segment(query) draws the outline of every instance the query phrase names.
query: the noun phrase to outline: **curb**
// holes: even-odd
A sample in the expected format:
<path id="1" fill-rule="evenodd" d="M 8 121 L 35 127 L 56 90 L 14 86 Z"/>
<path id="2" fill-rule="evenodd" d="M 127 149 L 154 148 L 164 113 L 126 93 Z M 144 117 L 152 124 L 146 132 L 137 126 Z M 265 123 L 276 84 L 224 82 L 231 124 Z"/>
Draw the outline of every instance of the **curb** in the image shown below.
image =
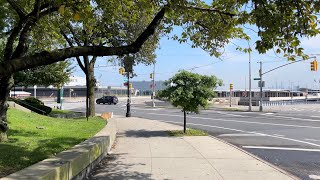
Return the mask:
<path id="1" fill-rule="evenodd" d="M 116 137 L 117 130 L 116 119 L 108 119 L 108 125 L 106 126 L 99 132 L 93 137 L 79 144 L 68 150 L 62 152 L 58 154 L 52 158 L 46 159 L 28 167 L 17 172 L 0 179 L 1 180 L 31 180 L 29 179 L 46 180 L 52 179 L 59 180 L 71 180 L 69 179 L 78 180 L 83 179 L 88 176 L 94 167 L 105 157 L 112 147 L 115 141 Z"/>
<path id="2" fill-rule="evenodd" d="M 208 137 L 210 137 L 214 139 L 224 143 L 244 153 L 245 153 L 250 156 L 271 167 L 284 174 L 288 176 L 293 179 L 298 180 L 299 180 L 301 179 L 292 174 L 272 164 L 262 159 L 257 156 L 256 156 L 253 154 L 244 150 L 244 149 L 239 148 L 239 147 L 228 142 L 218 138 L 211 135 L 208 135 Z"/>

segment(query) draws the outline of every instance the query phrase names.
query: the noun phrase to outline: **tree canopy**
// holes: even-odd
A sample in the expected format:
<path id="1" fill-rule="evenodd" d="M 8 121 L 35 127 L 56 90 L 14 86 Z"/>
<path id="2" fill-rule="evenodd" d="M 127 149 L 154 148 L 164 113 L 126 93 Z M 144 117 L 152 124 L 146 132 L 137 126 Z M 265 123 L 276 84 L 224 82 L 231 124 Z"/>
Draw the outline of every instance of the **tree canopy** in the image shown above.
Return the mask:
<path id="1" fill-rule="evenodd" d="M 202 75 L 186 71 L 183 70 L 176 74 L 171 78 L 169 80 L 165 81 L 166 89 L 162 90 L 159 96 L 163 98 L 167 98 L 173 106 L 181 108 L 183 111 L 199 113 L 199 107 L 208 108 L 208 101 L 215 97 L 214 89 L 218 86 L 222 86 L 222 80 L 221 80 L 214 76 L 210 76 Z"/>
<path id="2" fill-rule="evenodd" d="M 187 112 L 192 112 L 199 113 L 199 108 L 201 107 L 205 109 L 208 107 L 210 100 L 215 97 L 214 89 L 218 86 L 222 86 L 222 80 L 221 80 L 214 76 L 210 76 L 202 75 L 186 71 L 181 71 L 164 83 L 168 87 L 162 91 L 157 95 L 161 98 L 165 98 L 170 101 L 171 104 L 176 107 L 181 108 L 184 114 L 184 134 L 186 131 L 186 117 Z"/>
<path id="3" fill-rule="evenodd" d="M 279 53 L 283 53 L 292 59 L 296 56 L 302 56 L 306 58 L 300 45 L 300 37 L 311 37 L 319 34 L 317 14 L 320 8 L 320 1 L 305 1 L 301 0 L 295 1 L 270 0 L 266 1 L 256 0 L 242 0 L 238 1 L 228 0 L 217 0 L 210 3 L 200 0 L 179 0 L 173 1 L 157 0 L 153 1 L 143 0 L 104 1 L 100 0 L 30 0 L 1 0 L 0 27 L 2 36 L 7 38 L 7 45 L 5 50 L 11 62 L 0 62 L 0 77 L 21 70 L 64 60 L 68 58 L 85 55 L 102 56 L 121 55 L 138 52 L 141 48 L 154 33 L 156 29 L 162 34 L 170 33 L 175 26 L 180 26 L 184 30 L 173 36 L 173 39 L 183 42 L 190 42 L 193 47 L 201 47 L 212 55 L 219 56 L 223 47 L 233 39 L 237 38 L 248 39 L 248 35 L 244 33 L 244 25 L 255 25 L 257 28 L 256 32 L 259 38 L 254 45 L 261 54 L 275 47 Z M 57 33 L 61 27 L 69 24 L 84 27 L 91 38 L 98 37 L 92 44 L 66 48 L 55 44 L 63 38 Z M 25 54 L 27 44 L 36 41 L 36 35 L 31 38 L 31 34 L 37 34 L 40 42 L 44 42 L 41 38 L 47 39 L 50 45 L 34 54 Z M 137 28 L 134 32 L 127 29 L 134 29 L 142 20 L 149 25 L 144 28 Z M 87 39 L 80 39 L 83 43 Z M 91 21 L 96 18 L 100 21 Z M 15 41 L 17 46 L 13 46 Z M 13 54 L 14 50 L 19 50 Z M 128 26 L 132 28 L 123 28 Z"/>
<path id="4" fill-rule="evenodd" d="M 72 72 L 72 68 L 69 61 L 64 61 L 66 62 L 59 62 L 52 64 L 22 71 L 15 73 L 14 77 L 15 81 L 15 86 L 22 86 L 27 87 L 29 86 L 40 85 L 48 87 L 48 86 L 52 85 L 56 87 L 60 87 L 62 86 L 70 81 L 70 76 Z"/>

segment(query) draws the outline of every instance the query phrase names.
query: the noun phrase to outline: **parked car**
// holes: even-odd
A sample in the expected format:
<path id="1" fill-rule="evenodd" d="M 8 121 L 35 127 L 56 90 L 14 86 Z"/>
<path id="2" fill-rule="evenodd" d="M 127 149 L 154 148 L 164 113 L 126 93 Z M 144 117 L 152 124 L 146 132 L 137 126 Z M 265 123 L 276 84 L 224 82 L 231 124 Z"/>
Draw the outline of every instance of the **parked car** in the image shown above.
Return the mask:
<path id="1" fill-rule="evenodd" d="M 98 104 L 102 104 L 100 103 L 105 104 L 106 104 L 106 103 L 110 105 L 112 104 L 116 105 L 118 102 L 118 98 L 115 96 L 104 96 L 96 100 L 97 105 Z"/>

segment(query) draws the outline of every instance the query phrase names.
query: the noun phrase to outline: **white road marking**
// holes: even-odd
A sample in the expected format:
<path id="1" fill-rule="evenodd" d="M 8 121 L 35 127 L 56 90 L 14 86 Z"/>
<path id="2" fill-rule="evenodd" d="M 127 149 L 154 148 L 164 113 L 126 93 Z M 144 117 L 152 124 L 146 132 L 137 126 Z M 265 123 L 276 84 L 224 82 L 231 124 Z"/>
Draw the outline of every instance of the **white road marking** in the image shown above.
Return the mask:
<path id="1" fill-rule="evenodd" d="M 297 142 L 304 144 L 312 145 L 313 146 L 320 147 L 320 144 L 317 144 L 305 141 L 289 138 L 279 136 L 275 136 L 267 134 L 255 132 L 246 131 L 237 129 L 222 127 L 218 126 L 206 125 L 202 124 L 188 123 L 189 124 L 198 126 L 209 127 L 221 129 L 233 131 L 244 133 L 248 133 L 257 134 L 264 136 L 272 137 L 275 138 L 282 139 L 290 141 Z M 168 121 L 158 120 L 162 122 L 167 122 L 177 124 L 184 124 L 181 122 Z"/>
<path id="2" fill-rule="evenodd" d="M 311 117 L 320 118 L 320 116 L 309 116 Z"/>
<path id="3" fill-rule="evenodd" d="M 286 118 L 281 120 L 288 120 L 289 119 L 299 121 L 305 121 L 316 122 L 320 122 L 320 120 L 309 119 L 301 118 L 291 117 L 283 116 L 275 115 L 271 115 L 261 114 L 261 115 L 269 117 L 284 118 Z"/>
<path id="4" fill-rule="evenodd" d="M 320 127 L 316 126 L 312 126 L 296 125 L 285 124 L 267 123 L 246 121 L 233 120 L 227 119 L 229 120 L 224 119 L 212 118 L 198 117 L 194 116 L 190 116 L 187 118 L 196 119 L 201 119 L 215 121 L 233 122 L 237 122 L 251 124 L 259 124 L 268 125 L 277 126 L 294 127 L 309 128 L 316 129 L 320 129 Z M 152 113 L 148 113 L 146 114 L 165 116 L 180 117 L 184 117 L 181 115 L 174 115 L 168 114 Z"/>
<path id="5" fill-rule="evenodd" d="M 266 113 L 264 114 L 270 115 L 271 114 L 275 114 L 273 113 Z"/>
<path id="6" fill-rule="evenodd" d="M 243 148 L 250 149 L 262 149 L 277 150 L 281 150 L 296 151 L 314 152 L 320 152 L 320 149 L 312 149 L 298 148 L 294 148 L 278 147 L 262 146 L 242 146 Z"/>
<path id="7" fill-rule="evenodd" d="M 304 140 L 311 141 L 320 142 L 320 140 L 310 139 L 306 139 Z"/>
<path id="8" fill-rule="evenodd" d="M 309 175 L 310 180 L 311 179 L 320 180 L 320 176 L 318 175 Z"/>
<path id="9" fill-rule="evenodd" d="M 283 136 L 285 135 L 274 134 L 272 135 L 279 136 Z"/>
<path id="10" fill-rule="evenodd" d="M 219 111 L 215 111 L 216 113 L 226 115 L 238 117 L 247 117 L 249 116 L 244 116 L 230 113 L 227 113 Z"/>
<path id="11" fill-rule="evenodd" d="M 222 134 L 217 136 L 220 137 L 241 137 L 244 136 L 242 137 L 253 136 L 261 136 L 263 135 L 253 134 L 238 134 L 234 133 L 236 134 Z"/>

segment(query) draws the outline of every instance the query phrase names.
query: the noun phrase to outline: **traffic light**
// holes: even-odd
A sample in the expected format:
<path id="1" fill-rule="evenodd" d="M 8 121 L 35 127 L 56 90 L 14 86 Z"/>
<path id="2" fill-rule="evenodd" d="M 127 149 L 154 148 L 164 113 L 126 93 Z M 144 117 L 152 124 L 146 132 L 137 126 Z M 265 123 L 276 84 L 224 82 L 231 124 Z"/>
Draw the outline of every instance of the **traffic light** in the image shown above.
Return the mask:
<path id="1" fill-rule="evenodd" d="M 315 71 L 315 65 L 313 60 L 312 62 L 310 62 L 311 67 L 311 71 Z"/>
<path id="2" fill-rule="evenodd" d="M 119 74 L 123 75 L 125 73 L 125 69 L 122 67 L 120 68 L 119 69 Z"/>
<path id="3" fill-rule="evenodd" d="M 153 79 L 153 73 L 150 74 L 150 79 Z"/>
<path id="4" fill-rule="evenodd" d="M 132 89 L 132 83 L 130 83 L 129 86 L 130 89 Z"/>
<path id="5" fill-rule="evenodd" d="M 310 63 L 311 65 L 311 71 L 317 71 L 318 69 L 318 62 L 315 60 Z"/>
<path id="6" fill-rule="evenodd" d="M 230 90 L 233 90 L 233 84 L 230 84 Z"/>

